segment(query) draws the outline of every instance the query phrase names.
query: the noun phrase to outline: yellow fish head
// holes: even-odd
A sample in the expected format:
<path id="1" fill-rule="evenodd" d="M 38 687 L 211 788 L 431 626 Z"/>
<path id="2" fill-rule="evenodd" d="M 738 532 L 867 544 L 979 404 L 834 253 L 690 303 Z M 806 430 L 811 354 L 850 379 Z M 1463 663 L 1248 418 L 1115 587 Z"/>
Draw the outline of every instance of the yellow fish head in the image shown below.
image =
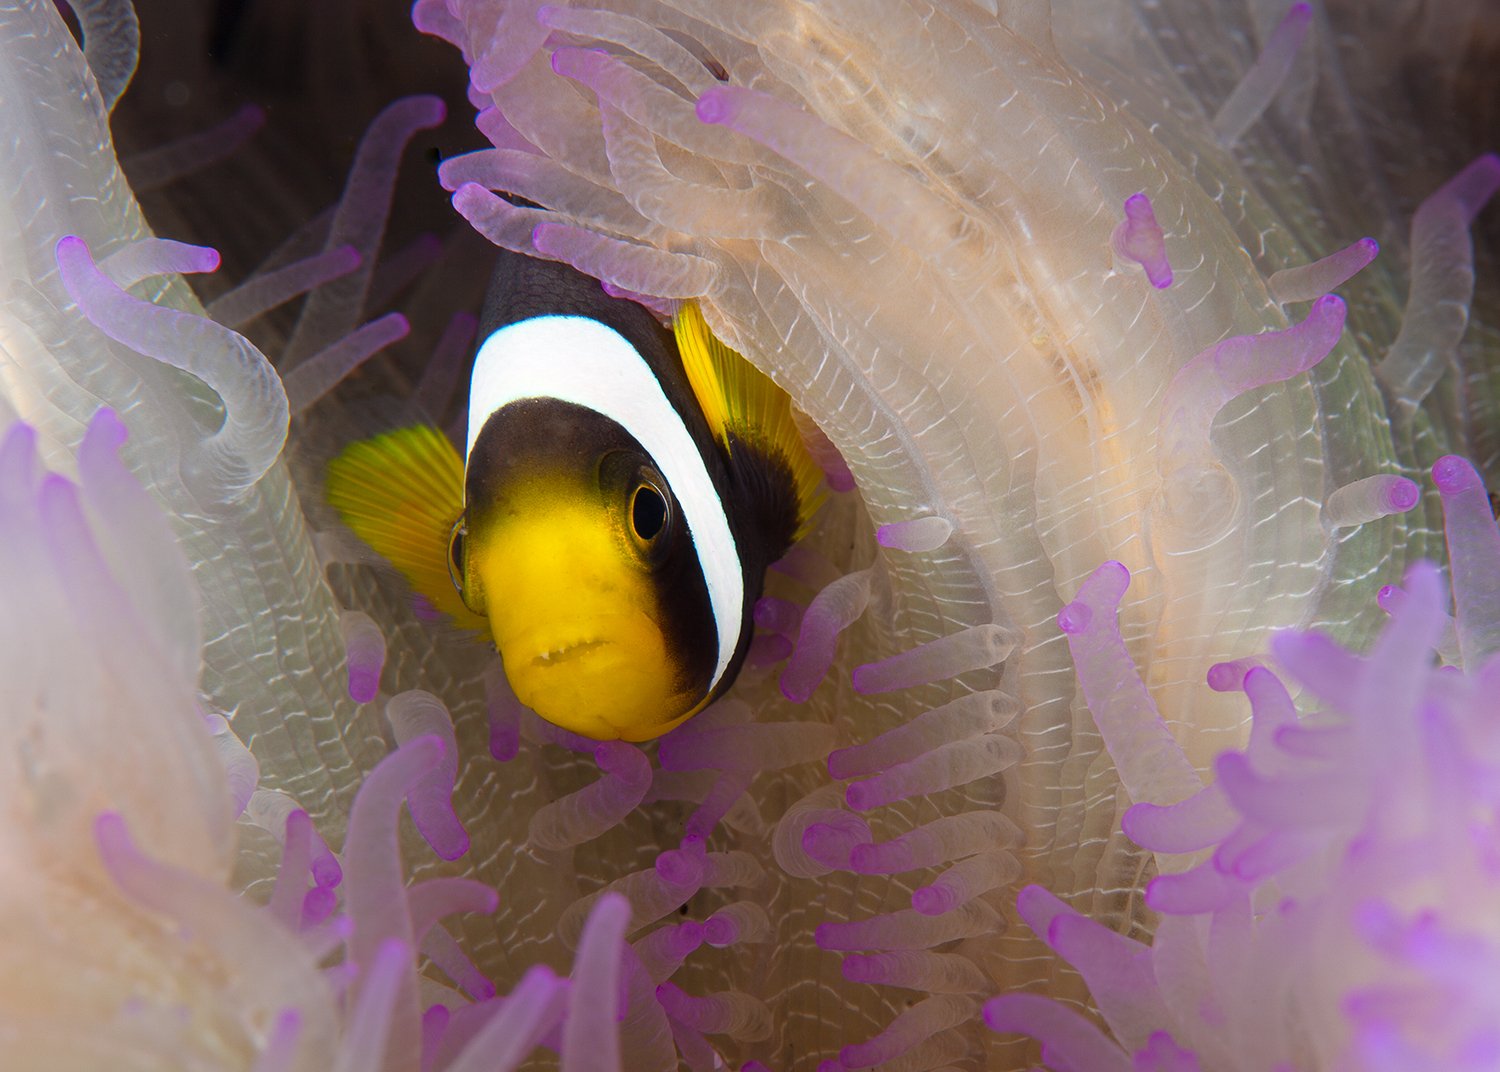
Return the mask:
<path id="1" fill-rule="evenodd" d="M 639 741 L 657 737 L 702 707 L 712 670 L 691 633 L 714 635 L 705 594 L 694 593 L 673 568 L 689 540 L 661 475 L 620 451 L 584 468 L 551 467 L 503 483 L 498 494 L 470 507 L 472 516 L 461 554 L 465 604 L 487 617 L 509 681 L 518 698 L 546 720 L 588 738 Z"/>

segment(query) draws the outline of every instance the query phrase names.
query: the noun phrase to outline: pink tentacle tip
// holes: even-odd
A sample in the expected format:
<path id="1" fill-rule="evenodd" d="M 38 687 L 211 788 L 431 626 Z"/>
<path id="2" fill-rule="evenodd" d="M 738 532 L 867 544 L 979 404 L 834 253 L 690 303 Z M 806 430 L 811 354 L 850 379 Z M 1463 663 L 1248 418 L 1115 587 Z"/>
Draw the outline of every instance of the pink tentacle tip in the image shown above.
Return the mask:
<path id="1" fill-rule="evenodd" d="M 700 122 L 711 125 L 721 125 L 730 122 L 737 110 L 733 97 L 733 91 L 726 87 L 717 87 L 708 90 L 700 96 L 695 107 L 696 115 Z"/>
<path id="2" fill-rule="evenodd" d="M 1377 606 L 1387 614 L 1391 614 L 1399 604 L 1404 593 L 1397 585 L 1384 585 L 1378 589 L 1376 596 Z"/>
<path id="3" fill-rule="evenodd" d="M 472 223 L 478 223 L 492 205 L 509 206 L 506 202 L 480 184 L 472 181 L 461 184 L 452 194 L 450 200 L 457 212 Z"/>
<path id="4" fill-rule="evenodd" d="M 61 268 L 61 262 L 66 258 L 90 257 L 89 247 L 82 237 L 69 234 L 61 237 L 55 247 L 55 254 Z"/>
<path id="5" fill-rule="evenodd" d="M 316 926 L 329 919 L 338 906 L 338 897 L 331 888 L 316 886 L 303 895 L 298 930 L 304 931 Z"/>
<path id="6" fill-rule="evenodd" d="M 1210 666 L 1206 674 L 1206 682 L 1212 691 L 1221 692 L 1242 691 L 1246 675 L 1252 670 L 1260 666 L 1259 660 L 1251 658 L 1219 662 Z"/>
<path id="7" fill-rule="evenodd" d="M 1440 492 L 1445 495 L 1456 494 L 1473 490 L 1483 485 L 1472 464 L 1466 458 L 1456 455 L 1449 455 L 1441 458 L 1433 465 L 1432 472 L 1434 482 Z"/>
<path id="8" fill-rule="evenodd" d="M 372 702 L 378 693 L 381 668 L 358 664 L 351 664 L 348 668 L 348 677 L 347 690 L 350 697 L 356 704 L 366 704 Z"/>
<path id="9" fill-rule="evenodd" d="M 1145 193 L 1137 193 L 1126 199 L 1123 206 L 1125 218 L 1116 228 L 1113 235 L 1114 246 L 1121 256 L 1138 264 L 1145 270 L 1149 283 L 1158 290 L 1170 287 L 1174 278 L 1165 247 L 1164 234 L 1155 217 L 1153 206 Z"/>
<path id="10" fill-rule="evenodd" d="M 115 410 L 109 407 L 102 407 L 93 414 L 88 427 L 87 437 L 102 443 L 107 449 L 117 449 L 125 443 L 128 437 L 128 429 Z"/>

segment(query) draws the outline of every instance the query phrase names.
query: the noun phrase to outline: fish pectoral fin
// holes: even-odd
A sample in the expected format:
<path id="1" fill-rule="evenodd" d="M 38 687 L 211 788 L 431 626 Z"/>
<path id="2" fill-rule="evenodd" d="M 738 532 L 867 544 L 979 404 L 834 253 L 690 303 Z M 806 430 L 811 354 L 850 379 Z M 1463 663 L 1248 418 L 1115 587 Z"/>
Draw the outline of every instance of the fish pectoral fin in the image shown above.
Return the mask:
<path id="1" fill-rule="evenodd" d="M 443 433 L 432 426 L 418 424 L 352 443 L 328 464 L 325 497 L 350 529 L 405 576 L 413 588 L 463 629 L 487 630 L 487 620 L 469 611 L 451 580 L 448 561 L 450 530 L 463 510 L 463 464 L 460 455 Z"/>

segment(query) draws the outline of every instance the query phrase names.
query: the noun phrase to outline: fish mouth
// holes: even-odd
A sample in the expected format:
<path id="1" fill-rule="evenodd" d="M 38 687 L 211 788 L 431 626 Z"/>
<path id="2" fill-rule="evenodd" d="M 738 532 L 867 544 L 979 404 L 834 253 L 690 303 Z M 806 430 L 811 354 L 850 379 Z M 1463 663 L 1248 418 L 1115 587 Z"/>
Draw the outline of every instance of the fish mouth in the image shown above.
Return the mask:
<path id="1" fill-rule="evenodd" d="M 529 665 L 536 668 L 554 668 L 583 657 L 608 645 L 608 641 L 601 639 L 585 639 L 548 646 L 527 659 Z"/>

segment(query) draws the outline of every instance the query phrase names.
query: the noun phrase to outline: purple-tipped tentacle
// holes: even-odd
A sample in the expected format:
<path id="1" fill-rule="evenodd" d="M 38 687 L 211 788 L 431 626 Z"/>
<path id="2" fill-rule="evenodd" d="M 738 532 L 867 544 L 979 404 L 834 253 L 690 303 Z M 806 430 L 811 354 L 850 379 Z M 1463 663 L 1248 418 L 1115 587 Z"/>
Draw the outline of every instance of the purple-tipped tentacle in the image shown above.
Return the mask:
<path id="1" fill-rule="evenodd" d="M 332 1072 L 361 1072 L 365 1069 L 386 1068 L 388 1062 L 418 1062 L 422 1057 L 422 1031 L 415 1007 L 410 1009 L 411 1020 L 417 1021 L 409 1052 L 393 1036 L 399 1021 L 407 1017 L 402 991 L 413 988 L 413 973 L 411 969 L 411 947 L 397 939 L 386 939 L 378 945 L 372 957 L 363 964 L 345 1037 L 349 1040 L 340 1051 Z"/>
<path id="2" fill-rule="evenodd" d="M 793 643 L 788 637 L 778 634 L 758 634 L 752 639 L 744 664 L 746 670 L 759 671 L 783 662 L 789 657 L 794 647 Z"/>
<path id="3" fill-rule="evenodd" d="M 499 895 L 490 887 L 475 880 L 456 877 L 440 877 L 415 884 L 408 890 L 409 908 L 413 935 L 419 942 L 428 930 L 446 916 L 461 913 L 493 914 L 499 905 Z"/>
<path id="4" fill-rule="evenodd" d="M 1291 72 L 1292 65 L 1306 37 L 1312 21 L 1312 6 L 1307 3 L 1294 3 L 1270 35 L 1261 53 L 1246 71 L 1214 116 L 1212 122 L 1213 133 L 1222 146 L 1233 146 L 1257 119 L 1266 111 Z"/>
<path id="5" fill-rule="evenodd" d="M 398 165 L 407 143 L 417 132 L 440 124 L 447 113 L 442 99 L 431 96 L 411 96 L 391 103 L 372 121 L 363 135 L 323 247 L 329 250 L 350 244 L 361 256 L 359 267 L 312 290 L 280 361 L 287 370 L 350 334 L 367 308 L 366 298 L 388 219 Z"/>
<path id="6" fill-rule="evenodd" d="M 421 377 L 414 392 L 415 407 L 435 421 L 447 410 L 451 400 L 465 378 L 465 365 L 477 332 L 478 320 L 474 314 L 466 310 L 460 310 L 452 315 L 423 369 Z"/>
<path id="7" fill-rule="evenodd" d="M 657 987 L 656 995 L 670 1018 L 705 1034 L 723 1034 L 742 1041 L 758 1041 L 770 1037 L 772 1029 L 771 1013 L 763 1002 L 738 991 L 730 991 L 701 995 L 690 995 L 669 981 Z"/>
<path id="8" fill-rule="evenodd" d="M 1450 666 L 1458 666 L 1462 664 L 1462 657 L 1455 618 L 1445 612 L 1443 634 L 1437 645 L 1437 652 L 1444 663 Z M 1378 606 L 1388 614 L 1394 614 L 1406 602 L 1407 594 L 1397 585 L 1384 585 L 1377 591 L 1376 600 Z"/>
<path id="9" fill-rule="evenodd" d="M 1159 912 L 1172 915 L 1195 915 L 1212 912 L 1224 906 L 1241 891 L 1242 887 L 1230 880 L 1209 861 L 1183 872 L 1158 876 L 1147 884 L 1144 896 L 1145 904 Z"/>
<path id="10" fill-rule="evenodd" d="M 846 801 L 854 810 L 863 811 L 918 796 L 925 796 L 992 776 L 1010 768 L 1023 758 L 1024 750 L 1015 739 L 997 734 L 988 734 L 942 745 L 906 763 L 894 765 L 871 779 L 850 784 L 846 789 Z"/>
<path id="11" fill-rule="evenodd" d="M 707 839 L 729 811 L 748 791 L 755 776 L 754 772 L 732 772 L 719 773 L 708 793 L 689 817 L 684 826 L 685 836 Z"/>
<path id="12" fill-rule="evenodd" d="M 393 939 L 409 950 L 414 947 L 404 871 L 399 850 L 398 821 L 401 804 L 432 770 L 439 768 L 448 749 L 439 737 L 425 736 L 408 741 L 386 757 L 367 775 L 353 801 L 344 849 L 346 909 L 355 926 L 350 942 L 350 960 L 356 965 L 371 966 L 381 943 Z M 413 1061 L 418 1050 L 415 979 L 408 978 L 401 1000 L 413 1023 L 401 1022 L 399 1045 L 393 1041 L 393 1053 L 409 1053 Z"/>
<path id="13" fill-rule="evenodd" d="M 1282 304 L 1312 301 L 1330 293 L 1371 263 L 1379 253 L 1379 244 L 1374 238 L 1365 237 L 1313 263 L 1281 270 L 1272 274 L 1267 281 L 1267 286 L 1274 300 Z"/>
<path id="14" fill-rule="evenodd" d="M 718 910 L 703 923 L 703 938 L 707 944 L 716 948 L 723 948 L 740 943 L 757 943 L 771 940 L 773 933 L 771 922 L 765 910 L 759 903 L 752 901 L 737 901 Z"/>
<path id="15" fill-rule="evenodd" d="M 631 907 L 630 934 L 663 918 L 680 907 L 702 888 L 737 889 L 752 887 L 764 878 L 764 870 L 755 858 L 744 852 L 706 853 L 697 869 L 698 879 L 681 885 L 667 880 L 653 867 L 634 872 L 612 882 L 599 892 L 579 899 L 565 909 L 559 921 L 558 932 L 565 945 L 576 946 L 587 914 L 600 897 L 608 893 L 622 893 Z"/>
<path id="16" fill-rule="evenodd" d="M 876 541 L 880 546 L 914 553 L 930 552 L 942 547 L 953 533 L 953 524 L 944 517 L 933 515 L 879 526 L 876 531 Z"/>
<path id="17" fill-rule="evenodd" d="M 1378 474 L 1357 480 L 1336 489 L 1323 504 L 1322 519 L 1332 529 L 1361 525 L 1379 518 L 1408 511 L 1416 505 L 1421 494 L 1416 483 L 1408 478 L 1387 474 Z"/>
<path id="18" fill-rule="evenodd" d="M 1038 994 L 1005 994 L 986 1002 L 983 1007 L 983 1017 L 987 1026 L 993 1031 L 1031 1035 L 1042 1043 L 1043 1059 L 1053 1067 L 1101 1072 L 1134 1072 L 1132 1060 L 1096 1026 L 1078 1012 Z"/>
<path id="19" fill-rule="evenodd" d="M 182 461 L 182 475 L 190 492 L 212 503 L 232 499 L 256 483 L 280 454 L 289 422 L 289 410 L 282 382 L 262 353 L 241 336 L 207 319 L 142 301 L 121 290 L 98 269 L 82 239 L 69 235 L 59 241 L 56 252 L 60 280 L 85 316 L 110 338 L 147 356 L 198 377 L 220 396 L 226 411 L 222 425 L 187 452 Z"/>
<path id="20" fill-rule="evenodd" d="M 1214 463 L 1209 433 L 1215 417 L 1228 402 L 1245 392 L 1307 372 L 1331 352 L 1341 336 L 1347 312 L 1345 302 L 1334 294 L 1315 300 L 1304 320 L 1284 330 L 1230 337 L 1200 352 L 1176 373 L 1166 389 L 1158 422 L 1161 451 L 1160 470 L 1169 488 Z M 1187 510 L 1191 504 L 1171 502 L 1173 510 Z"/>
<path id="21" fill-rule="evenodd" d="M 704 943 L 705 926 L 697 921 L 689 920 L 675 924 L 665 924 L 633 943 L 632 947 L 644 970 L 654 983 L 660 983 L 670 978 L 682 965 L 688 956 Z"/>
<path id="22" fill-rule="evenodd" d="M 1166 289 L 1174 279 L 1165 244 L 1164 234 L 1156 219 L 1151 201 L 1145 193 L 1137 193 L 1127 198 L 1123 205 L 1124 219 L 1114 230 L 1112 240 L 1115 251 L 1123 257 L 1141 266 L 1152 286 L 1158 289 Z"/>
<path id="23" fill-rule="evenodd" d="M 207 314 L 219 323 L 237 329 L 264 313 L 316 288 L 325 283 L 354 271 L 361 262 L 360 253 L 352 246 L 346 245 L 316 253 L 280 268 L 256 274 L 206 305 Z"/>
<path id="24" fill-rule="evenodd" d="M 120 288 L 127 289 L 147 279 L 175 273 L 190 274 L 215 272 L 220 265 L 221 258 L 219 252 L 211 247 L 193 245 L 168 239 L 148 238 L 132 242 L 118 249 L 98 263 L 99 270 Z"/>
<path id="25" fill-rule="evenodd" d="M 481 109 L 475 117 L 475 128 L 497 149 L 524 152 L 533 155 L 542 155 L 540 150 L 515 128 L 498 108 L 492 106 Z"/>
<path id="26" fill-rule="evenodd" d="M 607 741 L 596 744 L 592 754 L 602 775 L 597 781 L 538 809 L 533 815 L 528 832 L 528 842 L 544 850 L 558 851 L 592 840 L 621 823 L 640 803 L 651 783 L 651 763 L 638 747 L 622 741 Z"/>
<path id="27" fill-rule="evenodd" d="M 954 994 L 935 994 L 909 1007 L 898 1015 L 877 1035 L 863 1043 L 847 1045 L 840 1050 L 840 1063 L 847 1069 L 865 1068 L 896 1060 L 933 1036 L 971 1020 L 979 1005 L 970 997 Z"/>
<path id="28" fill-rule="evenodd" d="M 990 667 L 1004 660 L 1015 649 L 1018 639 L 1014 631 L 992 623 L 983 623 L 937 639 L 885 659 L 856 667 L 853 672 L 853 683 L 856 691 L 862 694 L 878 693 L 913 687 L 951 678 L 970 671 Z"/>
<path id="29" fill-rule="evenodd" d="M 753 773 L 781 769 L 821 759 L 827 755 L 835 740 L 835 730 L 826 724 L 801 722 L 757 723 L 740 726 L 723 726 L 694 730 L 691 722 L 662 740 L 658 757 L 662 767 L 669 770 L 710 769 Z"/>
<path id="30" fill-rule="evenodd" d="M 489 747 L 491 755 L 500 762 L 507 762 L 515 757 L 519 750 L 521 718 L 525 708 L 514 694 L 505 676 L 502 660 L 495 658 L 482 674 L 489 728 Z"/>
<path id="31" fill-rule="evenodd" d="M 1020 877 L 1023 869 L 1018 857 L 1008 849 L 982 852 L 959 861 L 942 872 L 929 884 L 913 891 L 911 901 L 914 911 L 931 916 L 942 915 L 988 891 L 1010 885 Z"/>
<path id="32" fill-rule="evenodd" d="M 424 232 L 393 253 L 378 262 L 372 275 L 366 300 L 366 308 L 373 310 L 381 308 L 394 301 L 401 292 L 423 276 L 443 256 L 444 242 L 434 233 Z"/>
<path id="33" fill-rule="evenodd" d="M 466 994 L 475 1001 L 484 1001 L 494 997 L 497 991 L 493 982 L 478 968 L 465 950 L 441 924 L 434 924 L 428 928 L 419 941 L 419 950 L 425 956 Z"/>
<path id="34" fill-rule="evenodd" d="M 132 189 L 138 194 L 158 189 L 231 156 L 250 140 L 264 126 L 267 116 L 265 109 L 255 104 L 246 104 L 229 117 L 210 126 L 172 141 L 132 155 L 122 160 L 121 166 L 129 178 Z"/>
<path id="35" fill-rule="evenodd" d="M 1452 573 L 1457 625 L 1464 666 L 1473 673 L 1500 648 L 1500 568 L 1500 534 L 1484 483 L 1468 460 L 1455 456 L 1442 457 L 1433 467 L 1433 478 L 1442 497 L 1445 531 Z"/>
<path id="36" fill-rule="evenodd" d="M 1448 365 L 1467 328 L 1475 281 L 1472 242 L 1469 229 L 1476 214 L 1500 187 L 1500 155 L 1488 153 L 1480 156 L 1422 202 L 1412 219 L 1410 231 L 1411 281 L 1400 329 L 1386 356 L 1375 367 L 1375 376 L 1400 408 L 1410 410 L 1427 397 Z"/>
<path id="37" fill-rule="evenodd" d="M 985 973 L 969 958 L 953 953 L 939 953 L 924 949 L 915 949 L 868 954 L 852 953 L 842 959 L 842 974 L 851 982 L 880 984 L 933 993 L 977 993 L 990 990 L 992 985 Z"/>
<path id="38" fill-rule="evenodd" d="M 513 1072 L 555 1025 L 563 1013 L 569 986 L 544 965 L 536 965 L 529 969 L 501 1006 L 470 1038 L 459 1054 L 446 1067 L 445 1072 Z"/>
<path id="39" fill-rule="evenodd" d="M 807 857 L 828 869 L 852 870 L 852 853 L 856 847 L 870 844 L 873 839 L 869 826 L 863 819 L 843 811 L 831 810 L 822 813 L 808 812 L 809 821 L 803 830 L 801 837 L 801 847 Z"/>
<path id="40" fill-rule="evenodd" d="M 291 931 L 300 929 L 304 900 L 310 884 L 312 851 L 312 823 L 306 812 L 298 808 L 286 815 L 282 857 L 268 904 L 269 913 Z"/>
<path id="41" fill-rule="evenodd" d="M 963 696 L 939 707 L 923 711 L 914 718 L 863 744 L 836 750 L 828 755 L 829 774 L 837 780 L 878 773 L 909 761 L 915 757 L 949 743 L 976 738 L 1007 726 L 1019 711 L 1019 704 L 1013 697 L 998 691 L 986 691 Z"/>
<path id="42" fill-rule="evenodd" d="M 436 1072 L 439 1050 L 452 1017 L 451 1010 L 444 1004 L 433 1004 L 424 1010 L 421 1020 L 421 1072 Z"/>
<path id="43" fill-rule="evenodd" d="M 546 220 L 535 224 L 530 242 L 539 255 L 569 264 L 581 271 L 633 291 L 652 293 L 664 298 L 694 298 L 715 292 L 720 269 L 715 262 L 695 254 L 668 252 L 607 237 L 577 226 Z"/>
<path id="44" fill-rule="evenodd" d="M 435 852 L 445 860 L 457 859 L 469 850 L 470 840 L 453 808 L 452 799 L 458 772 L 458 753 L 451 717 L 445 705 L 435 696 L 422 690 L 411 690 L 394 696 L 386 705 L 386 717 L 400 746 L 424 737 L 433 737 L 443 742 L 442 759 L 407 793 L 407 803 L 414 823 Z"/>
<path id="45" fill-rule="evenodd" d="M 485 238 L 501 248 L 533 256 L 539 255 L 532 241 L 534 229 L 551 217 L 544 210 L 513 206 L 508 201 L 478 184 L 470 182 L 462 185 L 454 192 L 451 200 L 455 210 Z"/>
<path id="46" fill-rule="evenodd" d="M 1011 820 L 995 810 L 981 810 L 942 817 L 917 827 L 889 841 L 853 846 L 850 853 L 851 868 L 863 874 L 890 874 L 943 864 L 995 848 L 1009 848 L 1019 846 L 1023 839 L 1022 830 Z"/>
<path id="47" fill-rule="evenodd" d="M 1218 692 L 1241 691 L 1246 675 L 1250 670 L 1265 665 L 1260 657 L 1247 657 L 1216 663 L 1210 666 L 1206 675 L 1206 682 L 1211 690 Z"/>
<path id="48" fill-rule="evenodd" d="M 657 857 L 654 866 L 656 871 L 663 881 L 671 885 L 698 885 L 702 883 L 707 866 L 707 852 L 703 838 L 690 835 L 683 839 L 680 849 L 662 851 Z"/>
<path id="49" fill-rule="evenodd" d="M 762 596 L 754 605 L 752 615 L 754 623 L 757 627 L 771 632 L 790 635 L 794 634 L 799 630 L 805 607 L 797 603 L 772 596 Z"/>
<path id="50" fill-rule="evenodd" d="M 372 702 L 378 692 L 380 678 L 386 658 L 386 643 L 384 634 L 376 622 L 362 611 L 344 610 L 340 613 L 339 622 L 345 645 L 349 697 L 360 704 Z"/>
<path id="51" fill-rule="evenodd" d="M 606 894 L 598 899 L 583 929 L 571 977 L 562 1042 L 561 1072 L 617 1072 L 621 1069 L 619 1032 L 621 963 L 624 936 L 631 919 L 631 907 L 623 896 Z"/>
<path id="52" fill-rule="evenodd" d="M 1198 851 L 1216 844 L 1232 831 L 1238 816 L 1224 796 L 1221 788 L 1216 783 L 1175 804 L 1163 806 L 1146 803 L 1136 804 L 1127 810 L 1122 819 L 1122 831 L 1142 847 L 1157 853 L 1182 853 Z"/>
<path id="53" fill-rule="evenodd" d="M 301 810 L 295 799 L 277 790 L 258 789 L 251 797 L 246 809 L 246 817 L 284 844 L 284 835 L 291 812 Z M 310 827 L 310 867 L 314 885 L 327 889 L 337 888 L 342 880 L 342 867 L 314 827 Z"/>
<path id="54" fill-rule="evenodd" d="M 781 692 L 789 699 L 799 703 L 806 700 L 826 675 L 833 662 L 838 635 L 862 615 L 870 597 L 871 574 L 869 570 L 860 570 L 843 576 L 824 587 L 808 606 L 803 616 L 796 644 L 780 679 Z"/>
<path id="55" fill-rule="evenodd" d="M 1100 1005 L 1100 1012 L 1117 1040 L 1129 1050 L 1144 1045 L 1154 1027 L 1171 1021 L 1170 1014 L 1155 985 L 1149 947 L 1133 941 L 1056 902 L 1037 914 L 1051 917 L 1038 933 L 1057 953 L 1080 971 Z M 1037 899 L 1051 896 L 1032 886 L 1018 900 L 1018 906 L 1036 931 L 1040 920 L 1034 923 L 1024 904 L 1028 897 Z"/>
<path id="56" fill-rule="evenodd" d="M 361 326 L 304 360 L 284 376 L 283 381 L 292 415 L 300 416 L 364 363 L 381 350 L 409 334 L 410 326 L 405 316 L 399 313 L 389 313 Z"/>
<path id="57" fill-rule="evenodd" d="M 1129 582 L 1129 572 L 1118 562 L 1108 562 L 1096 569 L 1080 588 L 1077 595 L 1059 617 L 1090 710 L 1121 775 L 1126 790 L 1136 802 L 1175 802 L 1197 793 L 1202 783 L 1172 736 L 1140 678 L 1120 636 L 1116 611 Z"/>
<path id="58" fill-rule="evenodd" d="M 929 917 L 908 909 L 843 923 L 825 922 L 816 928 L 815 939 L 820 949 L 835 951 L 929 949 L 954 940 L 1001 932 L 1004 926 L 1000 915 L 983 900 L 975 900 L 939 917 Z"/>

